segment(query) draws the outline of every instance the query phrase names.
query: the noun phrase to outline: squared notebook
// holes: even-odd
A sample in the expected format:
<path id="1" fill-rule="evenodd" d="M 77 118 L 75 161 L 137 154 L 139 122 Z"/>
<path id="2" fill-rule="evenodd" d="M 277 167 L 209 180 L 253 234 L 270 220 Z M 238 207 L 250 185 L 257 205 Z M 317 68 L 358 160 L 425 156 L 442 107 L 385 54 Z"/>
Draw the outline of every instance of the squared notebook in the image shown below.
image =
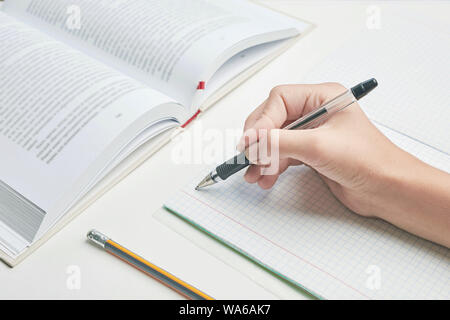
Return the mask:
<path id="1" fill-rule="evenodd" d="M 450 299 L 450 250 L 406 232 L 382 220 L 362 217 L 345 208 L 331 193 L 316 173 L 307 167 L 293 167 L 283 174 L 272 189 L 265 191 L 244 182 L 240 173 L 220 184 L 201 191 L 195 191 L 194 187 L 212 168 L 207 168 L 182 187 L 165 204 L 165 208 L 276 273 L 320 298 L 335 299 Z M 373 76 L 378 79 L 380 86 L 359 103 L 378 128 L 394 143 L 424 161 L 446 172 L 450 172 L 449 108 L 450 94 L 446 85 L 449 81 L 450 67 L 446 60 L 450 47 L 447 30 L 438 31 L 404 17 L 386 20 L 384 30 L 363 35 L 342 47 L 313 70 L 304 82 L 339 81 L 348 86 Z"/>

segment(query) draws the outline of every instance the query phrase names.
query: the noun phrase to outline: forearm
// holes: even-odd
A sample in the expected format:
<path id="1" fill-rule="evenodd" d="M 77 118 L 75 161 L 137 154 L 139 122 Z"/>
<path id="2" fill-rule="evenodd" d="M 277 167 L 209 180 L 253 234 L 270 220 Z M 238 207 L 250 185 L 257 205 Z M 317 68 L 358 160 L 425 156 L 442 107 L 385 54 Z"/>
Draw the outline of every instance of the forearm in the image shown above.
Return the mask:
<path id="1" fill-rule="evenodd" d="M 385 201 L 381 201 L 377 211 L 377 216 L 395 225 L 412 233 L 450 248 L 450 174 L 432 167 L 424 163 L 408 154 L 404 153 L 402 156 L 402 161 L 397 162 L 397 167 L 389 176 L 389 187 L 384 190 L 382 197 Z"/>

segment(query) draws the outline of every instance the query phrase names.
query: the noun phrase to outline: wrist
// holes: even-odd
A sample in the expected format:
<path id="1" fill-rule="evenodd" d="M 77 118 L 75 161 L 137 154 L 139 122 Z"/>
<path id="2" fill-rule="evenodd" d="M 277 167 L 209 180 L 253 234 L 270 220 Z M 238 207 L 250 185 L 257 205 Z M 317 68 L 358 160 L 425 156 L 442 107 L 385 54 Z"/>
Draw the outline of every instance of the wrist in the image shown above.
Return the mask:
<path id="1" fill-rule="evenodd" d="M 423 194 L 423 190 L 429 180 L 430 170 L 436 170 L 400 148 L 392 144 L 388 148 L 383 151 L 383 159 L 378 161 L 378 167 L 375 171 L 375 187 L 371 203 L 371 215 L 391 222 L 393 218 L 406 214 L 417 208 L 420 204 Z"/>
<path id="2" fill-rule="evenodd" d="M 450 244 L 450 192 L 449 188 L 450 184 L 450 175 L 423 162 L 411 155 L 401 150 L 401 154 L 397 155 L 399 161 L 395 161 L 390 169 L 384 172 L 385 187 L 379 192 L 376 210 L 374 215 L 412 233 L 432 241 L 449 246 Z"/>
<path id="3" fill-rule="evenodd" d="M 379 190 L 379 200 L 377 208 L 376 216 L 385 220 L 390 221 L 394 216 L 403 215 L 417 207 L 421 197 L 417 197 L 417 193 L 423 188 L 423 184 L 426 180 L 427 174 L 429 170 L 429 166 L 403 150 L 399 149 L 395 155 L 395 159 L 390 158 L 390 165 L 385 167 L 381 174 L 381 180 L 384 182 L 379 184 L 383 187 Z"/>

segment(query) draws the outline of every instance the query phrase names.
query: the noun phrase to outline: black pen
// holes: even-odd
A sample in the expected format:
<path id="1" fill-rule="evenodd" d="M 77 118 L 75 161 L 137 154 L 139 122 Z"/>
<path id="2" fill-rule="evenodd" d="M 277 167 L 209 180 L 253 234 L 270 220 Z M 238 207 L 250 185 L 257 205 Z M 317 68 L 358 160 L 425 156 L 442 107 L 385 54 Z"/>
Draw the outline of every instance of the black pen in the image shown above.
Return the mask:
<path id="1" fill-rule="evenodd" d="M 319 120 L 323 120 L 344 109 L 360 99 L 374 89 L 378 84 L 375 78 L 372 78 L 357 85 L 347 90 L 333 99 L 327 102 L 319 108 L 311 112 L 283 128 L 288 130 L 293 129 L 304 129 L 310 127 L 314 124 L 318 124 Z M 211 172 L 199 183 L 195 189 L 198 190 L 214 184 L 220 181 L 225 180 L 232 175 L 250 165 L 251 163 L 247 158 L 244 151 L 231 159 L 218 166 Z"/>

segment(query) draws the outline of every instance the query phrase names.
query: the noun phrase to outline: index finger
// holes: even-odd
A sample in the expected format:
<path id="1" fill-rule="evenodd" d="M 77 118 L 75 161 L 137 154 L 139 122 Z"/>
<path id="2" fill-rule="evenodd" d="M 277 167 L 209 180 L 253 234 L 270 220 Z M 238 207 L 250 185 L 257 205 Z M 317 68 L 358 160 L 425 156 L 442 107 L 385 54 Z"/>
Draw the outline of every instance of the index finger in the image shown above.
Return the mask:
<path id="1" fill-rule="evenodd" d="M 245 122 L 244 131 L 251 129 L 270 129 L 281 128 L 311 111 L 319 107 L 339 93 L 343 92 L 345 89 L 342 85 L 335 83 L 324 83 L 320 84 L 310 84 L 284 85 L 278 86 L 272 89 L 267 99 L 256 109 L 252 112 Z"/>

